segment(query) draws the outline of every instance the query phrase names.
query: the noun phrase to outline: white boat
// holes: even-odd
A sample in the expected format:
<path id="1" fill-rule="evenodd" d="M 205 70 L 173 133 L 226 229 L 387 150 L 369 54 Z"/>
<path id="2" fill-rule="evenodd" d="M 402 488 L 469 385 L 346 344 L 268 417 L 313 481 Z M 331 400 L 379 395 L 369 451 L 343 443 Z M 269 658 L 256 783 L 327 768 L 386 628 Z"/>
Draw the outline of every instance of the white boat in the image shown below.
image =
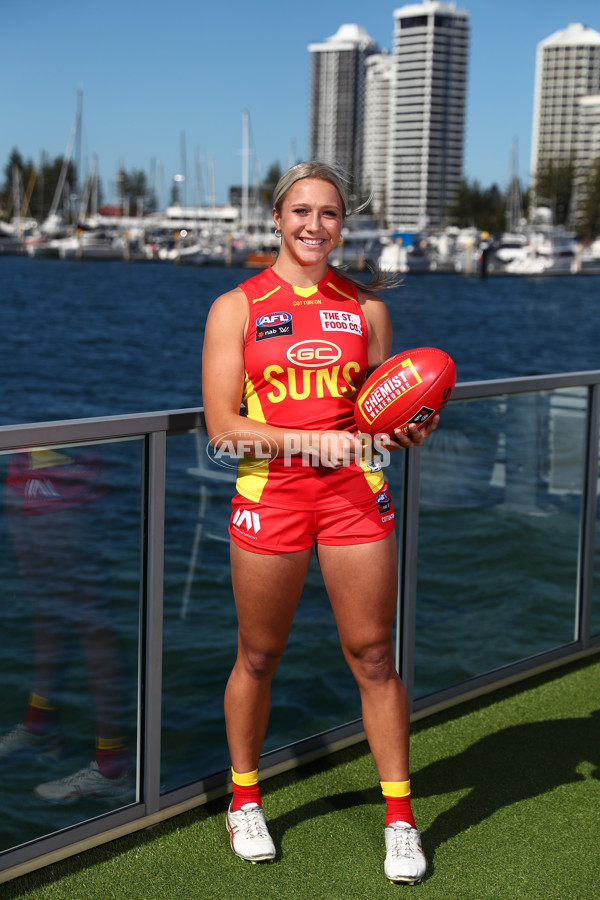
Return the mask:
<path id="1" fill-rule="evenodd" d="M 181 264 L 187 264 L 199 266 L 206 265 L 224 265 L 226 261 L 226 246 L 218 244 L 212 246 L 205 242 L 201 241 L 187 246 L 182 246 L 174 248 L 170 251 L 166 258 Z"/>
<path id="2" fill-rule="evenodd" d="M 39 231 L 27 236 L 24 240 L 25 251 L 30 258 L 58 258 L 58 249 L 55 244 L 55 239 Z"/>
<path id="3" fill-rule="evenodd" d="M 528 274 L 533 275 L 546 273 L 551 264 L 551 260 L 547 257 L 538 256 L 533 245 L 528 244 L 523 247 L 519 253 L 513 255 L 509 262 L 504 267 L 505 272 L 511 274 Z"/>
<path id="4" fill-rule="evenodd" d="M 403 244 L 401 238 L 394 241 L 390 241 L 387 245 L 383 247 L 379 260 L 379 267 L 382 271 L 392 273 L 404 273 L 409 271 L 407 249 Z"/>
<path id="5" fill-rule="evenodd" d="M 504 265 L 523 256 L 528 243 L 528 239 L 526 234 L 521 232 L 506 232 L 501 235 L 499 243 L 494 252 L 494 258 Z"/>
<path id="6" fill-rule="evenodd" d="M 503 235 L 488 267 L 489 273 L 526 274 L 548 274 L 575 273 L 581 270 L 581 247 L 573 235 L 569 233 L 561 226 L 554 225 L 552 211 L 546 207 L 539 207 L 533 210 L 530 221 L 520 232 Z"/>
<path id="7" fill-rule="evenodd" d="M 52 242 L 56 247 L 59 258 L 64 259 L 123 259 L 128 257 L 128 244 L 124 237 L 101 231 L 83 231 L 79 228 L 76 233 L 68 237 L 57 239 Z"/>
<path id="8" fill-rule="evenodd" d="M 589 253 L 591 260 L 596 261 L 600 261 L 600 237 L 594 240 L 590 245 L 589 249 Z"/>
<path id="9" fill-rule="evenodd" d="M 550 274 L 569 273 L 574 274 L 581 270 L 581 249 L 573 237 L 560 229 L 549 233 L 532 233 L 527 244 L 522 247 L 505 266 L 505 271 L 510 274 Z"/>

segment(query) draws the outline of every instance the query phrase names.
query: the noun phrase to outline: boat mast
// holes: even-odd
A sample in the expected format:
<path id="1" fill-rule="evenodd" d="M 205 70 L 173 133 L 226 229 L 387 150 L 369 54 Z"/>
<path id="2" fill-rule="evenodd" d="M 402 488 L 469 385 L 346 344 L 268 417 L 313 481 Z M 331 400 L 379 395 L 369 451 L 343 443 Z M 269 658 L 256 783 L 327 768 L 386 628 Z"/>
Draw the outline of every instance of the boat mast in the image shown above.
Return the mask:
<path id="1" fill-rule="evenodd" d="M 514 139 L 511 157 L 511 176 L 507 201 L 506 216 L 506 228 L 509 233 L 513 233 L 519 229 L 521 224 L 523 214 L 521 193 L 518 172 L 518 140 Z"/>
<path id="2" fill-rule="evenodd" d="M 64 157 L 59 178 L 49 213 L 46 221 L 51 228 L 57 211 L 63 191 L 69 166 L 71 160 L 76 139 L 80 132 L 82 109 L 82 92 L 78 91 L 77 105 L 76 114 L 72 130 Z"/>
<path id="3" fill-rule="evenodd" d="M 248 207 L 249 191 L 249 133 L 248 110 L 243 110 L 243 124 L 242 165 L 242 226 L 244 234 L 247 234 L 249 213 Z"/>

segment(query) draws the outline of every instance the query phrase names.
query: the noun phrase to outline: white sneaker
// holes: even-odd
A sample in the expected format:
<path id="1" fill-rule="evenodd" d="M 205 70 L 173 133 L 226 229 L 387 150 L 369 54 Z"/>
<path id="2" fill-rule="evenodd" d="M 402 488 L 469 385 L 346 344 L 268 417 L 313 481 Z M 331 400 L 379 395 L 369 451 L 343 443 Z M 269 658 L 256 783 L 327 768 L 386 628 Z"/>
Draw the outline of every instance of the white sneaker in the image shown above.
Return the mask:
<path id="1" fill-rule="evenodd" d="M 50 761 L 58 757 L 60 753 L 60 746 L 59 737 L 56 731 L 40 734 L 36 734 L 21 723 L 16 726 L 0 738 L 0 760 L 7 760 L 19 757 L 20 761 L 33 759 L 44 762 Z"/>
<path id="2" fill-rule="evenodd" d="M 270 835 L 265 820 L 263 808 L 255 802 L 244 804 L 240 809 L 231 812 L 231 803 L 226 818 L 227 828 L 230 834 L 231 845 L 234 852 L 240 857 L 253 863 L 274 860 L 276 853 L 275 847 Z"/>
<path id="3" fill-rule="evenodd" d="M 420 833 L 416 827 L 412 827 L 406 822 L 399 821 L 386 826 L 385 831 L 386 855 L 384 869 L 386 877 L 393 882 L 402 882 L 412 884 L 421 881 L 427 870 L 427 861 L 422 849 Z"/>
<path id="4" fill-rule="evenodd" d="M 90 798 L 100 798 L 112 802 L 118 801 L 122 805 L 135 799 L 135 785 L 133 776 L 130 772 L 126 772 L 116 778 L 108 778 L 101 773 L 95 760 L 87 767 L 67 777 L 38 785 L 34 789 L 35 794 L 47 802 L 67 805 Z"/>

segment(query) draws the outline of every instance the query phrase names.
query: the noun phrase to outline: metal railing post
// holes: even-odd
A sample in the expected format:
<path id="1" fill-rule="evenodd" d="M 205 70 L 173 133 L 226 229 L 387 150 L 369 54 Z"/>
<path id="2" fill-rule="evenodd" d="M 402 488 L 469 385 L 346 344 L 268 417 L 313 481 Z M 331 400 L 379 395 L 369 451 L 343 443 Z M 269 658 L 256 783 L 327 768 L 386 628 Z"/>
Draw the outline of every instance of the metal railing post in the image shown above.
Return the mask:
<path id="1" fill-rule="evenodd" d="M 589 386 L 589 400 L 585 452 L 584 489 L 582 500 L 578 563 L 578 592 L 576 610 L 575 639 L 581 642 L 583 649 L 589 647 L 591 634 L 592 606 L 594 579 L 595 537 L 597 503 L 598 463 L 600 436 L 600 385 Z"/>
<path id="2" fill-rule="evenodd" d="M 144 569 L 145 583 L 143 593 L 141 657 L 139 718 L 141 762 L 141 798 L 145 804 L 147 814 L 152 814 L 160 809 L 160 773 L 161 751 L 162 697 L 163 592 L 164 566 L 166 456 L 166 432 L 155 432 L 146 438 L 145 502 Z"/>
<path id="3" fill-rule="evenodd" d="M 399 588 L 397 618 L 397 665 L 408 695 L 411 711 L 414 697 L 414 681 L 417 581 L 420 482 L 421 452 L 417 447 L 406 452 L 404 468 L 403 494 L 399 555 Z"/>

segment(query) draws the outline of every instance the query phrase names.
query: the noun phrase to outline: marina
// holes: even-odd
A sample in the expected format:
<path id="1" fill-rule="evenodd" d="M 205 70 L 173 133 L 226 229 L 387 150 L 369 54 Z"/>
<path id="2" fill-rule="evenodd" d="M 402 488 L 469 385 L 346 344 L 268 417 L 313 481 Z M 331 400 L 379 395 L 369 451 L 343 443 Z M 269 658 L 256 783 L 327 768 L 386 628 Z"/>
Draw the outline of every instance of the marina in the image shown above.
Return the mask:
<path id="1" fill-rule="evenodd" d="M 240 210 L 236 208 L 206 209 L 172 207 L 165 214 L 140 217 L 97 215 L 75 227 L 63 227 L 59 237 L 43 232 L 36 224 L 25 227 L 0 223 L 0 256 L 26 255 L 33 259 L 45 258 L 86 260 L 157 261 L 196 266 L 267 266 L 275 257 L 278 245 L 268 210 L 263 210 L 253 226 L 243 228 Z M 330 260 L 333 264 L 356 272 L 375 266 L 394 274 L 455 273 L 465 276 L 600 274 L 600 240 L 583 245 L 572 235 L 546 221 L 515 233 L 508 232 L 495 238 L 481 234 L 476 228 L 460 229 L 452 226 L 437 234 L 399 234 L 378 228 L 367 216 L 349 220 L 343 231 L 342 242 Z"/>

